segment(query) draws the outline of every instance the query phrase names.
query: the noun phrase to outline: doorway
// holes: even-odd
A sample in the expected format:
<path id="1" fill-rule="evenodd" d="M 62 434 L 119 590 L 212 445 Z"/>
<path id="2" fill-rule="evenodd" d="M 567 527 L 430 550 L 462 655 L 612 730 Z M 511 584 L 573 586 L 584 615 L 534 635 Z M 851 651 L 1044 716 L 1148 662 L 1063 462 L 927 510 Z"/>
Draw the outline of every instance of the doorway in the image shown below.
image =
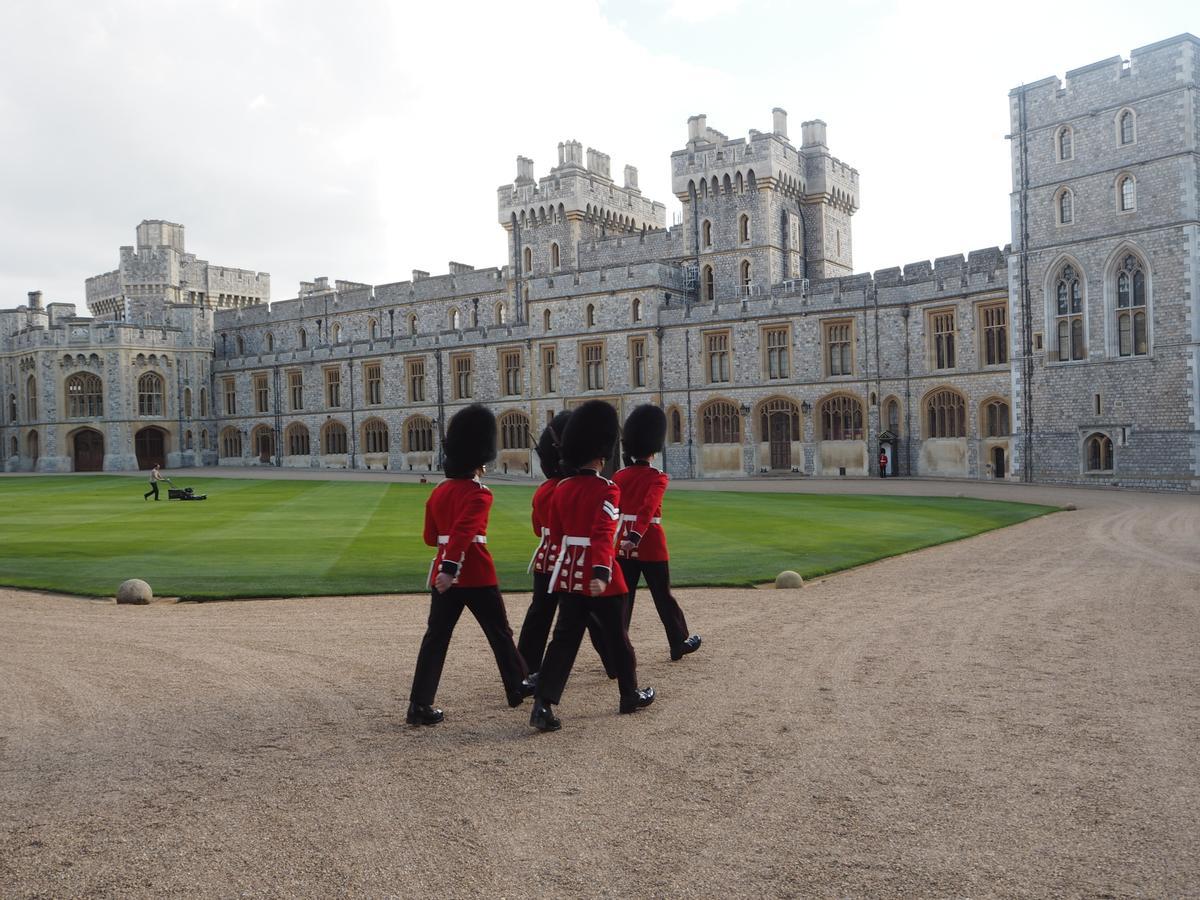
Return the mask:
<path id="1" fill-rule="evenodd" d="M 166 464 L 165 454 L 166 434 L 162 429 L 154 427 L 146 427 L 135 434 L 135 450 L 139 470 L 147 470 L 156 465 L 164 468 Z"/>
<path id="2" fill-rule="evenodd" d="M 782 412 L 771 413 L 768 422 L 768 431 L 770 462 L 770 468 L 775 471 L 790 471 L 792 467 L 792 418 L 788 413 Z"/>
<path id="3" fill-rule="evenodd" d="M 102 434 L 95 430 L 89 429 L 82 429 L 74 434 L 74 472 L 90 472 L 103 470 L 104 452 L 104 439 Z"/>
<path id="4" fill-rule="evenodd" d="M 1001 479 L 1005 478 L 1006 464 L 1005 451 L 1003 447 L 994 447 L 991 454 L 992 472 L 994 478 Z"/>

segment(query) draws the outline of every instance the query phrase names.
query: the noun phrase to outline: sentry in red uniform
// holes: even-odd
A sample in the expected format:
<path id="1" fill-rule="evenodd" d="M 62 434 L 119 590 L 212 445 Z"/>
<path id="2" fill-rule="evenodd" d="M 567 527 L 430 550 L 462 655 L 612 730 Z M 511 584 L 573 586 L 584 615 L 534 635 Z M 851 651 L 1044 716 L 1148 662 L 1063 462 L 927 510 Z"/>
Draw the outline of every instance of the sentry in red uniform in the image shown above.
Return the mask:
<path id="1" fill-rule="evenodd" d="M 700 647 L 700 635 L 691 635 L 683 612 L 670 590 L 669 559 L 665 534 L 662 527 L 662 502 L 670 478 L 649 464 L 649 458 L 661 451 L 665 441 L 667 424 L 665 414 L 656 406 L 642 405 L 632 411 L 626 421 L 623 432 L 623 444 L 632 464 L 616 473 L 613 480 L 620 486 L 622 499 L 622 526 L 619 538 L 619 564 L 629 588 L 624 614 L 626 629 L 630 626 L 639 579 L 644 575 L 666 633 L 671 659 L 676 660 Z"/>
<path id="2" fill-rule="evenodd" d="M 445 480 L 436 487 L 426 503 L 424 541 L 438 550 L 430 569 L 431 602 L 427 628 L 418 654 L 406 722 L 416 725 L 432 725 L 444 720 L 443 711 L 432 706 L 440 679 L 450 639 L 464 608 L 469 609 L 487 637 L 499 669 L 509 705 L 515 707 L 532 692 L 532 686 L 524 681 L 528 671 L 515 645 L 498 585 L 495 567 L 486 546 L 486 532 L 493 494 L 479 482 L 487 463 L 496 457 L 496 425 L 494 415 L 484 406 L 476 404 L 461 410 L 450 419 L 443 444 Z"/>
<path id="3" fill-rule="evenodd" d="M 637 688 L 636 658 L 623 621 L 626 588 L 620 568 L 615 563 L 614 543 L 620 516 L 620 488 L 599 475 L 598 468 L 614 449 L 619 431 L 616 410 L 609 404 L 599 400 L 586 402 L 573 412 L 563 433 L 562 458 L 565 465 L 575 467 L 578 473 L 559 482 L 550 501 L 550 539 L 558 552 L 550 578 L 550 589 L 558 596 L 559 612 L 551 645 L 547 648 L 529 724 L 543 731 L 555 731 L 562 726 L 550 707 L 560 701 L 590 615 L 598 621 L 620 689 L 620 713 L 630 713 L 653 702 L 654 690 Z"/>
<path id="4" fill-rule="evenodd" d="M 427 501 L 425 512 L 424 542 L 438 550 L 431 568 L 428 586 L 432 587 L 437 573 L 444 572 L 454 576 L 453 585 L 459 587 L 479 587 L 496 586 L 498 582 L 494 563 L 486 545 L 486 530 L 494 495 L 476 479 L 450 478 L 438 485 Z"/>
<path id="5" fill-rule="evenodd" d="M 650 465 L 647 460 L 639 460 L 614 474 L 613 479 L 620 489 L 622 500 L 620 541 L 633 543 L 634 547 L 628 551 L 618 549 L 619 558 L 665 563 L 669 559 L 666 537 L 662 525 L 662 502 L 669 483 L 669 476 Z"/>
<path id="6" fill-rule="evenodd" d="M 531 672 L 540 672 L 554 616 L 558 606 L 557 596 L 550 590 L 550 575 L 557 557 L 557 547 L 550 538 L 550 522 L 552 497 L 564 473 L 561 460 L 560 442 L 571 413 L 564 411 L 557 414 L 541 435 L 536 448 L 541 468 L 547 479 L 536 491 L 532 499 L 532 528 L 539 541 L 530 565 L 533 576 L 533 594 L 520 633 L 517 646 Z M 610 677 L 617 677 L 597 621 L 589 616 L 587 626 L 590 638 Z"/>
<path id="7" fill-rule="evenodd" d="M 562 480 L 557 486 L 552 497 L 550 521 L 550 541 L 557 549 L 557 557 L 551 575 L 551 590 L 556 593 L 589 595 L 588 584 L 593 578 L 607 583 L 599 597 L 621 597 L 628 592 L 621 569 L 615 565 L 614 543 L 620 517 L 620 490 L 615 483 L 602 477 L 596 471 L 584 469 L 577 475 Z"/>

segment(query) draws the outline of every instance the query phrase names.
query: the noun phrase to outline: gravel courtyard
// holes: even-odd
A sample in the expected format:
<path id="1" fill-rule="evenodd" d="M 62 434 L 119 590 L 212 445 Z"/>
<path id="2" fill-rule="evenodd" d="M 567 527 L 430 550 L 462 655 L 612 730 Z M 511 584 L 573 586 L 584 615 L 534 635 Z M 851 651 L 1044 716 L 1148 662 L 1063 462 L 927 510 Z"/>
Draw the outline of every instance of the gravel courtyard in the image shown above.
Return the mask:
<path id="1" fill-rule="evenodd" d="M 658 688 L 659 702 L 633 716 L 616 715 L 617 697 L 586 641 L 560 709 L 564 731 L 543 736 L 527 726 L 529 706 L 508 710 L 486 642 L 468 614 L 455 635 L 438 699 L 448 718 L 435 729 L 404 726 L 407 691 L 428 605 L 424 597 L 370 597 L 117 606 L 109 602 L 0 590 L 0 895 L 5 897 L 132 896 L 666 897 L 885 896 L 1200 896 L 1200 498 L 1118 492 L 897 481 L 771 485 L 780 490 L 943 493 L 1076 505 L 1080 508 L 822 579 L 799 590 L 685 590 L 677 595 L 704 644 L 699 653 L 672 664 L 649 596 L 641 592 L 632 630 L 642 683 Z M 509 594 L 510 621 L 518 628 L 529 596 Z"/>

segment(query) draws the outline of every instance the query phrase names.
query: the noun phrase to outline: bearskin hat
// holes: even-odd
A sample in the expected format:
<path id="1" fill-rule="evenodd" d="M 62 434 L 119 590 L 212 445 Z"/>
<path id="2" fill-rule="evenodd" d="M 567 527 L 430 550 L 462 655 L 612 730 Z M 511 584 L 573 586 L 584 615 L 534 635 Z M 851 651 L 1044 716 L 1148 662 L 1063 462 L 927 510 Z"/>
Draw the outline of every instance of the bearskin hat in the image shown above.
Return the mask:
<path id="1" fill-rule="evenodd" d="M 626 454 L 634 459 L 646 459 L 661 451 L 665 443 L 667 432 L 667 416 L 660 407 L 650 404 L 643 404 L 635 408 L 629 415 L 624 424 L 622 436 L 624 450 Z"/>
<path id="2" fill-rule="evenodd" d="M 606 459 L 611 456 L 619 437 L 620 424 L 616 409 L 610 404 L 601 400 L 589 400 L 572 411 L 562 437 L 561 454 L 563 463 L 571 467 L 578 468 L 598 458 Z"/>
<path id="3" fill-rule="evenodd" d="M 563 472 L 561 457 L 561 440 L 567 423 L 571 415 L 570 411 L 563 410 L 559 412 L 541 434 L 536 449 L 543 474 L 548 478 L 559 477 Z"/>
<path id="4" fill-rule="evenodd" d="M 461 477 L 473 474 L 476 469 L 494 460 L 497 455 L 497 429 L 495 416 L 488 408 L 480 404 L 473 404 L 460 410 L 452 416 L 448 424 L 443 444 L 444 455 L 443 470 L 448 477 Z"/>

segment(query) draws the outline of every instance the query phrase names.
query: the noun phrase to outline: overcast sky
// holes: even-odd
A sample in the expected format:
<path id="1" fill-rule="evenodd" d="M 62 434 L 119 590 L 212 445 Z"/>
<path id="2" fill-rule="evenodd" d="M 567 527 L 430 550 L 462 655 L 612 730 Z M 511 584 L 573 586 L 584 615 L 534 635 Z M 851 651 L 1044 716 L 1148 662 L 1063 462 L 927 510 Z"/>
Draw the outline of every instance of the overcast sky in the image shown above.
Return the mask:
<path id="1" fill-rule="evenodd" d="M 449 259 L 483 267 L 504 263 L 505 236 L 497 221 L 495 188 L 514 179 L 517 154 L 533 157 L 538 177 L 556 162 L 557 142 L 571 137 L 611 155 L 613 173 L 638 165 L 643 193 L 666 204 L 669 222 L 680 206 L 670 193 L 669 154 L 685 143 L 687 116 L 707 112 L 709 125 L 733 137 L 771 128 L 771 107 L 784 106 L 797 144 L 802 120 L 824 118 L 831 152 L 860 171 L 861 208 L 853 220 L 855 270 L 865 271 L 1008 242 L 1009 167 L 1007 93 L 1011 88 L 1200 27 L 1200 6 L 1194 2 L 1007 2 L 997 5 L 842 0 L 837 3 L 701 0 L 406 3 L 363 0 L 199 0 L 142 2 L 4 0 L 0 13 L 0 309 L 22 304 L 29 289 L 82 306 L 85 277 L 113 269 L 140 219 L 161 218 L 186 224 L 188 249 L 214 263 L 271 272 L 274 300 L 295 296 L 299 280 L 321 275 L 375 284 L 407 279 L 413 268 L 444 274 Z"/>

